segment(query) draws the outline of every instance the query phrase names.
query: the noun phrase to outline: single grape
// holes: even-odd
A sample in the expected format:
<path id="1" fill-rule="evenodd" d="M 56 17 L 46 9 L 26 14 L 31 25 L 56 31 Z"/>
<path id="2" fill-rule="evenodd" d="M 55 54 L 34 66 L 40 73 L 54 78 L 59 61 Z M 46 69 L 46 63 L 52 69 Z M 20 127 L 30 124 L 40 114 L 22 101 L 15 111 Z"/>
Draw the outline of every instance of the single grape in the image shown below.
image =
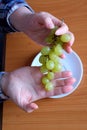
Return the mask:
<path id="1" fill-rule="evenodd" d="M 40 68 L 41 73 L 43 73 L 43 74 L 47 72 L 48 72 L 48 70 L 45 65 L 42 65 Z"/>
<path id="2" fill-rule="evenodd" d="M 59 56 L 61 56 L 63 52 L 63 49 L 61 45 L 59 44 L 55 46 L 54 49 L 54 53 Z"/>
<path id="3" fill-rule="evenodd" d="M 45 90 L 48 91 L 50 91 L 54 89 L 54 87 L 52 83 L 50 82 L 48 82 L 45 86 Z"/>
<path id="4" fill-rule="evenodd" d="M 52 70 L 54 67 L 54 62 L 52 60 L 48 60 L 46 63 L 46 66 L 48 70 Z"/>
<path id="5" fill-rule="evenodd" d="M 64 34 L 60 36 L 61 41 L 64 42 L 68 42 L 72 39 L 71 38 L 70 34 Z"/>
<path id="6" fill-rule="evenodd" d="M 45 64 L 48 59 L 48 57 L 43 55 L 42 54 L 39 58 L 39 62 L 43 64 Z"/>
<path id="7" fill-rule="evenodd" d="M 54 69 L 53 67 L 52 72 L 56 73 L 57 72 L 61 72 L 62 70 L 62 65 L 60 64 L 55 64 Z"/>
<path id="8" fill-rule="evenodd" d="M 55 79 L 54 78 L 54 73 L 52 72 L 48 72 L 47 77 L 49 80 Z"/>
<path id="9" fill-rule="evenodd" d="M 50 51 L 50 47 L 46 46 L 42 48 L 41 53 L 43 55 L 48 55 Z"/>
<path id="10" fill-rule="evenodd" d="M 45 75 L 42 79 L 42 82 L 45 86 L 48 82 L 49 84 L 49 80 Z"/>
<path id="11" fill-rule="evenodd" d="M 57 56 L 59 55 L 55 55 L 57 54 L 53 51 L 55 50 L 51 51 L 50 50 L 49 57 L 50 59 L 56 63 L 60 63 L 60 57 Z"/>
<path id="12" fill-rule="evenodd" d="M 53 61 L 57 60 L 58 58 L 58 57 L 52 50 L 49 54 L 49 58 Z"/>

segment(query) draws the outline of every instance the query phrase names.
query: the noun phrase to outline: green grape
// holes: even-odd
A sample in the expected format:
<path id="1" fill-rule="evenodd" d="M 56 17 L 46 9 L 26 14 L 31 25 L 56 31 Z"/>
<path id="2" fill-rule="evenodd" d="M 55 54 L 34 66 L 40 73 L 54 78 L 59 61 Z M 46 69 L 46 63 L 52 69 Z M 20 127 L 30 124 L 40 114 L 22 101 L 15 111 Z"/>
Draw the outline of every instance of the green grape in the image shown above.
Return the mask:
<path id="1" fill-rule="evenodd" d="M 58 57 L 54 52 L 50 52 L 49 54 L 49 58 L 52 60 L 59 58 Z"/>
<path id="2" fill-rule="evenodd" d="M 52 60 L 48 60 L 46 63 L 46 66 L 48 70 L 52 70 L 54 67 L 54 62 Z"/>
<path id="3" fill-rule="evenodd" d="M 58 63 L 59 62 L 56 62 L 60 60 L 58 56 L 53 52 L 50 52 L 49 54 L 49 58 L 53 61 Z"/>
<path id="4" fill-rule="evenodd" d="M 49 80 L 45 75 L 42 79 L 42 82 L 45 86 L 49 81 Z"/>
<path id="5" fill-rule="evenodd" d="M 54 49 L 55 54 L 59 56 L 62 55 L 63 51 L 63 49 L 61 45 L 59 44 L 55 46 Z"/>
<path id="6" fill-rule="evenodd" d="M 48 70 L 45 65 L 42 65 L 40 68 L 41 73 L 45 73 L 49 71 Z"/>
<path id="7" fill-rule="evenodd" d="M 54 72 L 54 73 L 62 71 L 62 65 L 60 64 L 55 64 L 54 69 L 53 67 L 52 72 Z"/>
<path id="8" fill-rule="evenodd" d="M 39 58 L 39 62 L 43 64 L 45 64 L 48 59 L 48 57 L 43 55 L 42 54 Z"/>
<path id="9" fill-rule="evenodd" d="M 60 36 L 61 41 L 64 42 L 68 42 L 72 39 L 71 38 L 70 34 L 64 34 Z"/>
<path id="10" fill-rule="evenodd" d="M 48 72 L 47 77 L 49 80 L 55 79 L 54 78 L 54 73 L 52 72 Z"/>
<path id="11" fill-rule="evenodd" d="M 41 53 L 43 55 L 48 55 L 50 51 L 50 47 L 46 46 L 42 48 Z"/>
<path id="12" fill-rule="evenodd" d="M 46 39 L 45 42 L 46 40 L 47 44 L 49 44 L 53 43 L 54 40 L 53 39 L 54 36 L 53 35 L 49 35 Z"/>
<path id="13" fill-rule="evenodd" d="M 50 82 L 48 82 L 45 86 L 45 90 L 48 91 L 50 91 L 54 89 L 54 87 L 52 83 Z"/>
<path id="14" fill-rule="evenodd" d="M 60 64 L 61 64 L 60 60 L 59 56 L 57 60 L 54 60 L 54 64 L 57 64 L 55 65 Z"/>

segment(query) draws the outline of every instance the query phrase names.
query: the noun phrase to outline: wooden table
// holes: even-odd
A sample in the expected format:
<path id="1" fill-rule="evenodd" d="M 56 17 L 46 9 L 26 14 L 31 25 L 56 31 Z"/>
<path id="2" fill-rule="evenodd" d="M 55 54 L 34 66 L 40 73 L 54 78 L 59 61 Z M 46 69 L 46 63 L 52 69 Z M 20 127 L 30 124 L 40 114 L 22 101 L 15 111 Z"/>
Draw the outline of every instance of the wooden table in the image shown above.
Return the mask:
<path id="1" fill-rule="evenodd" d="M 64 18 L 66 23 L 69 25 L 70 30 L 74 33 L 76 38 L 75 42 L 73 46 L 73 50 L 79 55 L 81 59 L 83 64 L 84 72 L 83 78 L 78 88 L 75 92 L 68 96 L 64 98 L 58 99 L 44 99 L 36 102 L 39 106 L 39 109 L 33 113 L 29 114 L 26 113 L 16 106 L 13 102 L 9 101 L 8 101 L 4 103 L 3 116 L 3 130 L 37 130 L 68 130 L 87 130 L 87 0 L 76 0 L 72 1 L 68 0 L 35 0 L 37 1 L 31 0 L 27 0 L 36 12 L 37 11 L 46 11 L 51 13 L 57 17 L 61 19 Z M 7 71 L 11 71 L 22 66 L 29 65 L 30 65 L 35 55 L 40 51 L 41 47 L 29 39 L 28 37 L 21 33 L 16 33 L 12 34 L 8 34 L 7 36 L 6 51 L 5 70 Z"/>

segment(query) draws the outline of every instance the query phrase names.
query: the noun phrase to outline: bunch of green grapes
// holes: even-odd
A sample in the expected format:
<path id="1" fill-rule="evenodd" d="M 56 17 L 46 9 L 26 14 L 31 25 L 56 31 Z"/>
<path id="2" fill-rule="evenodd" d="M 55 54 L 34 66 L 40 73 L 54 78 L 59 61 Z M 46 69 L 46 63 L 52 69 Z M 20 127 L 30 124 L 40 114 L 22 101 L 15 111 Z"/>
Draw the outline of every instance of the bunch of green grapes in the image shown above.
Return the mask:
<path id="1" fill-rule="evenodd" d="M 40 71 L 42 71 L 40 72 L 44 74 L 42 78 L 42 84 L 44 85 L 45 89 L 45 90 L 49 91 L 53 89 L 54 87 L 51 81 L 52 80 L 54 79 L 54 75 L 57 71 L 58 72 L 62 71 L 62 65 L 60 61 L 60 56 L 62 55 L 63 51 L 63 43 L 68 42 L 70 41 L 71 37 L 69 34 L 64 34 L 60 36 L 56 36 L 55 33 L 55 32 L 57 28 L 55 26 L 54 30 L 53 28 L 50 34 L 47 38 L 46 41 L 48 45 L 48 46 L 43 47 L 41 51 L 41 55 L 39 59 L 39 61 L 41 64 Z"/>

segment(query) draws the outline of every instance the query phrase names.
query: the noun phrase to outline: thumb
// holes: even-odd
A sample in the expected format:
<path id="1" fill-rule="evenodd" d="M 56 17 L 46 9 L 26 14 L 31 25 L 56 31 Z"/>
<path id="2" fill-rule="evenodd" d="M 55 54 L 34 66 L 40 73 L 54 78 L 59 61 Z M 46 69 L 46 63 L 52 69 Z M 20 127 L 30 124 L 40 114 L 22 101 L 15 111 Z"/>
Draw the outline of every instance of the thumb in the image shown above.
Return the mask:
<path id="1" fill-rule="evenodd" d="M 34 110 L 38 109 L 38 105 L 35 103 L 30 103 L 25 106 L 25 111 L 29 113 L 33 112 Z"/>

